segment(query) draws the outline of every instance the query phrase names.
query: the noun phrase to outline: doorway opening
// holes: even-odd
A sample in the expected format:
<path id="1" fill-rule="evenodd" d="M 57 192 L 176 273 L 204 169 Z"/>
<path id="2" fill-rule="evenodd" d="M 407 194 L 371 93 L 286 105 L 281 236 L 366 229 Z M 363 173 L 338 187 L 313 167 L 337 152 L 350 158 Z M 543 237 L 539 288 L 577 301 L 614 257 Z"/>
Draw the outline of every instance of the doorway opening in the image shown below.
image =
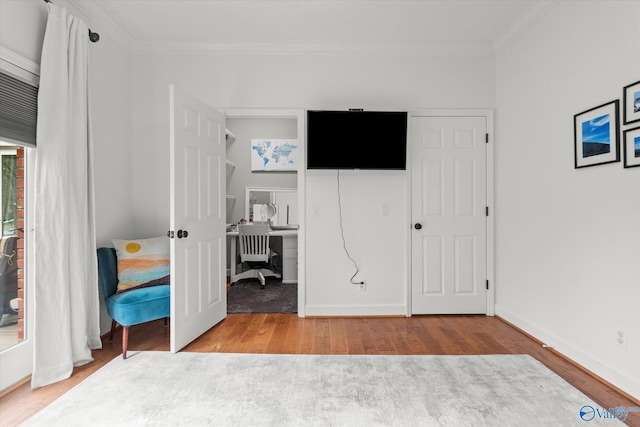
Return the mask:
<path id="1" fill-rule="evenodd" d="M 227 137 L 227 239 L 228 313 L 297 313 L 301 318 L 305 314 L 299 303 L 303 298 L 299 272 L 300 239 L 299 235 L 303 196 L 299 190 L 303 188 L 304 136 L 303 110 L 226 110 L 226 127 L 231 138 Z M 271 226 L 270 247 L 275 255 L 273 265 L 276 277 L 266 277 L 265 289 L 261 289 L 260 281 L 252 279 L 239 279 L 239 274 L 246 266 L 239 259 L 238 224 L 267 222 Z M 262 154 L 261 148 L 277 144 L 296 147 L 290 159 L 296 167 L 273 169 L 259 167 L 273 160 Z M 264 208 L 276 208 L 276 213 Z M 264 211 L 272 214 L 265 217 Z"/>

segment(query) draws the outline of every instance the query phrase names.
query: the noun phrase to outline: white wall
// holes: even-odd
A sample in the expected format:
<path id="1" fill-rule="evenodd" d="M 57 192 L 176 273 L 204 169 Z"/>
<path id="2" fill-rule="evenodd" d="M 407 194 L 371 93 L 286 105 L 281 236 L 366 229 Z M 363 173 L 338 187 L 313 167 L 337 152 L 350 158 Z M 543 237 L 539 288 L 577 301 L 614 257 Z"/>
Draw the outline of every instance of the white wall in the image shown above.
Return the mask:
<path id="1" fill-rule="evenodd" d="M 408 259 L 407 244 L 409 225 L 407 214 L 408 193 L 407 188 L 408 171 L 340 171 L 340 200 L 344 238 L 343 243 L 340 225 L 340 209 L 338 203 L 338 177 L 335 171 L 308 171 L 306 183 L 307 265 L 306 315 L 408 315 L 407 298 L 408 275 L 406 268 Z M 359 271 L 353 282 L 366 281 L 366 291 L 361 291 L 349 281 L 356 272 L 356 264 Z M 389 205 L 389 216 L 382 215 L 384 204 Z M 356 262 L 355 266 L 349 256 Z"/>
<path id="2" fill-rule="evenodd" d="M 42 43 L 45 31 L 47 18 L 47 8 L 43 1 L 31 0 L 33 1 L 0 1 L 0 45 L 13 51 L 19 54 L 23 57 L 39 65 L 42 51 Z"/>
<path id="3" fill-rule="evenodd" d="M 640 243 L 640 169 L 624 169 L 621 162 L 574 170 L 573 115 L 622 97 L 622 87 L 640 79 L 640 33 L 638 29 L 640 2 L 593 1 L 589 2 L 561 2 L 529 30 L 507 46 L 497 57 L 496 218 L 496 250 L 497 296 L 496 313 L 553 346 L 559 351 L 633 395 L 640 397 Z M 628 335 L 627 349 L 616 347 L 616 333 L 619 329 Z"/>
<path id="4" fill-rule="evenodd" d="M 121 238 L 133 238 L 132 167 L 131 149 L 132 123 L 131 83 L 132 79 L 132 57 L 130 52 L 115 43 L 106 32 L 102 31 L 100 42 L 91 44 L 91 78 L 92 120 L 95 154 L 94 152 L 96 207 L 96 229 L 98 246 L 112 246 L 111 240 Z M 99 27 L 94 26 L 95 31 L 101 31 Z"/>
<path id="5" fill-rule="evenodd" d="M 270 54 L 172 53 L 150 52 L 137 54 L 134 59 L 134 197 L 136 230 L 148 236 L 167 233 L 169 219 L 169 187 L 168 86 L 173 83 L 211 105 L 220 108 L 270 108 L 333 109 L 362 108 L 368 109 L 493 108 L 495 92 L 495 65 L 493 56 L 354 54 Z M 307 172 L 305 189 L 307 209 L 312 204 L 319 205 L 319 216 L 315 217 L 306 209 L 306 299 L 307 315 L 334 314 L 406 314 L 408 213 L 407 172 L 381 173 L 345 173 L 343 178 L 345 234 L 352 254 L 360 264 L 368 284 L 364 293 L 348 283 L 355 270 L 344 253 L 339 238 L 335 173 Z M 390 216 L 382 218 L 382 204 L 389 204 Z"/>
<path id="6" fill-rule="evenodd" d="M 128 49 L 118 44 L 96 24 L 64 1 L 55 1 L 59 7 L 67 7 L 70 13 L 85 20 L 93 30 L 101 34 L 100 42 L 90 44 L 90 84 L 94 148 L 96 223 L 97 246 L 111 246 L 111 239 L 131 236 L 132 229 L 131 150 L 131 54 Z M 0 45 L 39 65 L 47 18 L 47 5 L 41 0 L 8 1 L 0 1 Z M 102 308 L 102 331 L 108 330 L 110 325 Z"/>

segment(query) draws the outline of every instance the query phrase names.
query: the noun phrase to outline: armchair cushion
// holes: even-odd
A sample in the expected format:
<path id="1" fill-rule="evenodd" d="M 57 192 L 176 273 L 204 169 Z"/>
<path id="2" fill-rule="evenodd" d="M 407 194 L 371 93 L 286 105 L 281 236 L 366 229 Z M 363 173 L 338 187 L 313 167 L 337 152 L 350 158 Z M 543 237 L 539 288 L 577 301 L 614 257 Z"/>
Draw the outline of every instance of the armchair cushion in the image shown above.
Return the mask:
<path id="1" fill-rule="evenodd" d="M 134 289 L 121 293 L 117 293 L 105 299 L 107 310 L 110 316 L 123 326 L 129 326 L 166 317 L 170 315 L 170 285 L 165 284 L 151 287 L 146 287 Z"/>
<path id="2" fill-rule="evenodd" d="M 156 238 L 129 240 L 113 240 L 112 242 L 116 251 L 117 259 L 118 282 L 117 289 L 118 293 L 134 289 L 159 285 L 166 285 L 170 283 L 170 249 L 168 237 L 158 237 Z"/>

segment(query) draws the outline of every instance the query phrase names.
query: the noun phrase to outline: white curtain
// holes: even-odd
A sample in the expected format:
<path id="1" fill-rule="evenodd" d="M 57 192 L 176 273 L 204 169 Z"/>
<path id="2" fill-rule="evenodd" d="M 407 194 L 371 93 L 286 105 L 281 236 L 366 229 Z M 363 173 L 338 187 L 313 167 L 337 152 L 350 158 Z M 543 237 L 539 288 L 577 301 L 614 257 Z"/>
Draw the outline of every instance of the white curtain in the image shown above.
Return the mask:
<path id="1" fill-rule="evenodd" d="M 81 20 L 68 14 L 66 10 L 49 3 L 49 12 L 42 54 L 40 84 L 38 99 L 37 150 L 35 189 L 35 313 L 34 366 L 31 385 L 36 388 L 68 378 L 75 367 L 92 361 L 91 349 L 101 348 L 99 324 L 99 302 L 95 237 L 92 150 L 89 102 L 88 65 L 88 26 Z"/>

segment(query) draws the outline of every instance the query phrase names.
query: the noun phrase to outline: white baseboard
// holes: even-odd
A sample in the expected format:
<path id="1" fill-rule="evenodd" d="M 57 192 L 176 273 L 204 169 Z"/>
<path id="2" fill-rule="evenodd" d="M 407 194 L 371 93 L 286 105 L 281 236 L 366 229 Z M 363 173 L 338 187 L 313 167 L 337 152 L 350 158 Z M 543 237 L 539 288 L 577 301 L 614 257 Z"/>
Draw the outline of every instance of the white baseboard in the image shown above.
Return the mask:
<path id="1" fill-rule="evenodd" d="M 336 305 L 305 305 L 305 317 L 308 316 L 401 316 L 406 317 L 407 307 L 403 305 L 360 306 Z"/>
<path id="2" fill-rule="evenodd" d="M 542 342 L 553 347 L 555 351 L 559 353 L 632 396 L 640 400 L 640 383 L 610 367 L 594 359 L 586 353 L 561 339 L 555 335 L 538 327 L 517 315 L 496 304 L 495 311 L 496 315 L 511 323 Z"/>

